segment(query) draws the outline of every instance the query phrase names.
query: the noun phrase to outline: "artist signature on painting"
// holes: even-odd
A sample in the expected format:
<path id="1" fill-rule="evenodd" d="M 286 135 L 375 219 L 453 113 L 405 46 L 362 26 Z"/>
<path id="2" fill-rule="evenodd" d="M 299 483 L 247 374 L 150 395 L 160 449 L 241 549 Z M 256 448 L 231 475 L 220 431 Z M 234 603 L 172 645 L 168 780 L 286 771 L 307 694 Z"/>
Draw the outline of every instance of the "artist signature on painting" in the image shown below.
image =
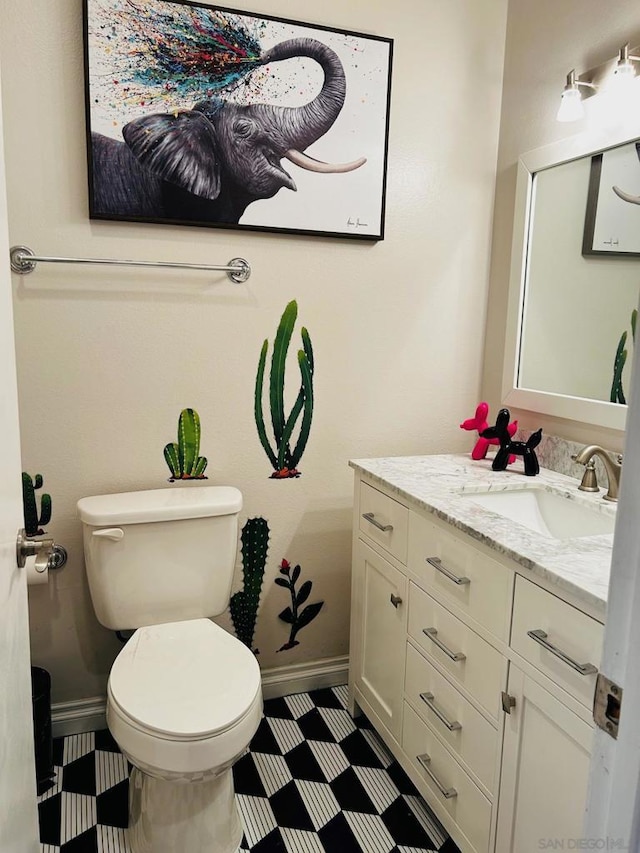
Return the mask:
<path id="1" fill-rule="evenodd" d="M 347 221 L 347 227 L 356 227 L 354 228 L 363 227 L 369 227 L 368 223 L 362 222 L 358 216 L 355 220 L 350 216 Z"/>

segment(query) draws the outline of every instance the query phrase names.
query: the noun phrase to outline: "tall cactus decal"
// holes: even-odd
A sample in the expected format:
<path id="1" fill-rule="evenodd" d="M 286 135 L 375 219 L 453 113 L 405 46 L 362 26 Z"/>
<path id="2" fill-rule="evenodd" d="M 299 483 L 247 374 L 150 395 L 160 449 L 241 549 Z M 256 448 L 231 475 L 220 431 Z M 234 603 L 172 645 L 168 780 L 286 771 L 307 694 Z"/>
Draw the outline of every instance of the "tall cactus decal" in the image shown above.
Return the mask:
<path id="1" fill-rule="evenodd" d="M 286 307 L 279 324 L 274 341 L 269 380 L 269 399 L 274 445 L 273 449 L 266 429 L 263 411 L 263 386 L 269 342 L 265 339 L 260 353 L 255 386 L 255 420 L 260 441 L 274 469 L 271 478 L 280 479 L 300 476 L 297 466 L 307 445 L 312 420 L 314 400 L 313 389 L 314 360 L 311 340 L 306 328 L 301 328 L 302 349 L 298 350 L 297 357 L 301 378 L 300 388 L 290 413 L 286 415 L 284 406 L 286 357 L 297 317 L 297 302 L 293 299 Z M 300 419 L 297 441 L 293 442 L 293 434 Z"/>
<path id="2" fill-rule="evenodd" d="M 43 478 L 41 474 L 36 474 L 34 479 L 27 473 L 23 471 L 22 476 L 23 504 L 25 532 L 28 537 L 42 535 L 45 531 L 41 528 L 48 524 L 51 518 L 52 504 L 50 495 L 46 493 L 41 494 L 41 511 L 39 516 L 38 512 L 35 491 L 43 487 Z"/>
<path id="3" fill-rule="evenodd" d="M 283 558 L 280 567 L 280 574 L 284 576 L 275 578 L 275 584 L 286 588 L 290 591 L 291 599 L 291 606 L 287 606 L 279 615 L 280 619 L 291 626 L 289 640 L 278 651 L 289 650 L 300 643 L 296 638 L 298 632 L 315 618 L 323 607 L 324 601 L 312 603 L 300 610 L 301 605 L 307 600 L 310 595 L 312 587 L 312 581 L 307 580 L 300 587 L 298 591 L 294 588 L 301 573 L 301 565 L 296 565 L 292 570 L 289 562 Z"/>
<path id="4" fill-rule="evenodd" d="M 232 596 L 230 600 L 230 612 L 236 635 L 240 641 L 257 654 L 258 650 L 252 649 L 255 628 L 268 550 L 269 530 L 268 523 L 263 517 L 249 518 L 241 531 L 241 548 L 243 568 L 243 589 Z"/>
<path id="5" fill-rule="evenodd" d="M 170 481 L 178 480 L 205 479 L 204 472 L 208 463 L 206 457 L 199 456 L 201 430 L 199 414 L 193 409 L 187 408 L 182 411 L 179 417 L 178 428 L 178 442 L 167 444 L 164 449 L 164 457 L 171 473 Z"/>
<path id="6" fill-rule="evenodd" d="M 626 347 L 628 334 L 625 329 L 620 338 L 616 351 L 614 360 L 612 384 L 610 394 L 610 402 L 624 404 L 626 404 L 622 381 L 622 374 L 627 358 L 628 353 Z M 630 322 L 633 342 L 635 345 L 635 340 L 637 317 L 637 309 L 633 309 Z"/>

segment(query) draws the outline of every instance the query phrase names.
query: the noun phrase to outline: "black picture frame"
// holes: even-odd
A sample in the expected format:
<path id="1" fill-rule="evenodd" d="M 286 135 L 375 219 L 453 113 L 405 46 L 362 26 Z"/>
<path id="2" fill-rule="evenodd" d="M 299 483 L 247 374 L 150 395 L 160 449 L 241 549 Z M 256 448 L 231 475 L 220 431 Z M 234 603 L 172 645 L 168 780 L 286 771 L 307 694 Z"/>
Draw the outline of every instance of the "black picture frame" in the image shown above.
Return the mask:
<path id="1" fill-rule="evenodd" d="M 378 241 L 384 236 L 393 39 L 184 0 L 83 0 L 89 215 L 90 219 L 233 229 Z"/>
<path id="2" fill-rule="evenodd" d="M 640 190 L 640 140 L 599 153 L 591 157 L 582 250 L 583 256 L 640 258 L 640 197 L 627 190 L 634 184 Z"/>

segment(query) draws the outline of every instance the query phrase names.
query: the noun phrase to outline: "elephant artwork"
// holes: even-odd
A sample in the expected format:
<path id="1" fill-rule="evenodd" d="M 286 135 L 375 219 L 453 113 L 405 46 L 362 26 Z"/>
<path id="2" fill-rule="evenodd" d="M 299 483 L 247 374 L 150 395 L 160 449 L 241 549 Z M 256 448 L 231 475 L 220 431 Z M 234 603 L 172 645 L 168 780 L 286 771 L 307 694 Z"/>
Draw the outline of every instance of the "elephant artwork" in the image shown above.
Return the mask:
<path id="1" fill-rule="evenodd" d="M 344 107 L 349 87 L 344 65 L 336 51 L 316 37 L 299 36 L 282 39 L 265 51 L 245 34 L 243 44 L 250 44 L 239 59 L 239 48 L 232 55 L 235 75 L 251 81 L 259 70 L 272 77 L 287 77 L 301 60 L 311 60 L 320 67 L 324 79 L 314 97 L 296 106 L 260 102 L 260 80 L 251 87 L 251 102 L 240 102 L 236 95 L 237 79 L 232 87 L 203 85 L 200 92 L 192 86 L 193 98 L 189 105 L 165 109 L 151 113 L 144 98 L 137 97 L 144 109 L 122 124 L 120 135 L 115 136 L 90 128 L 90 210 L 92 218 L 206 225 L 237 226 L 250 205 L 257 201 L 273 199 L 282 190 L 297 191 L 296 181 L 284 161 L 315 175 L 320 182 L 333 175 L 333 195 L 341 193 L 340 177 L 367 167 L 368 156 L 358 156 L 345 162 L 327 162 L 306 152 L 332 130 Z M 356 197 L 334 230 L 378 240 L 382 234 L 358 232 L 361 218 Z M 197 34 L 216 20 L 217 11 L 203 8 L 181 13 L 190 16 Z M 307 183 L 301 212 L 314 203 Z M 281 223 L 286 230 L 304 230 L 304 222 Z M 372 171 L 384 180 L 378 151 Z M 149 0 L 170 11 L 177 5 L 167 0 Z M 183 21 L 181 32 L 185 44 L 191 37 Z M 166 62 L 168 87 L 172 84 L 172 66 Z M 181 50 L 174 36 L 171 50 Z M 382 232 L 382 209 L 376 229 Z M 353 150 L 357 140 L 350 140 L 348 149 Z M 380 186 L 380 207 L 384 196 Z M 226 44 L 232 40 L 225 31 Z"/>

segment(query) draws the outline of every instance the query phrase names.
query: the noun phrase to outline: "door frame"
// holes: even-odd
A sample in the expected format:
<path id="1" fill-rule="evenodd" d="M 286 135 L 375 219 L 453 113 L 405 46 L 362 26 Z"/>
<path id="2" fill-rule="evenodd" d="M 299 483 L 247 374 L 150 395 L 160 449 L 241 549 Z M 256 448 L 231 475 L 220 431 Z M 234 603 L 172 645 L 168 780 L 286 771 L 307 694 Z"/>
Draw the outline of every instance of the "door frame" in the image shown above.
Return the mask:
<path id="1" fill-rule="evenodd" d="M 584 826 L 584 839 L 595 840 L 606 846 L 597 849 L 617 850 L 638 850 L 640 843 L 640 538 L 640 374 L 640 340 L 634 349 L 630 399 L 626 425 L 625 448 L 620 494 L 614 538 L 601 671 L 624 690 L 617 741 L 600 728 L 595 729 Z"/>

